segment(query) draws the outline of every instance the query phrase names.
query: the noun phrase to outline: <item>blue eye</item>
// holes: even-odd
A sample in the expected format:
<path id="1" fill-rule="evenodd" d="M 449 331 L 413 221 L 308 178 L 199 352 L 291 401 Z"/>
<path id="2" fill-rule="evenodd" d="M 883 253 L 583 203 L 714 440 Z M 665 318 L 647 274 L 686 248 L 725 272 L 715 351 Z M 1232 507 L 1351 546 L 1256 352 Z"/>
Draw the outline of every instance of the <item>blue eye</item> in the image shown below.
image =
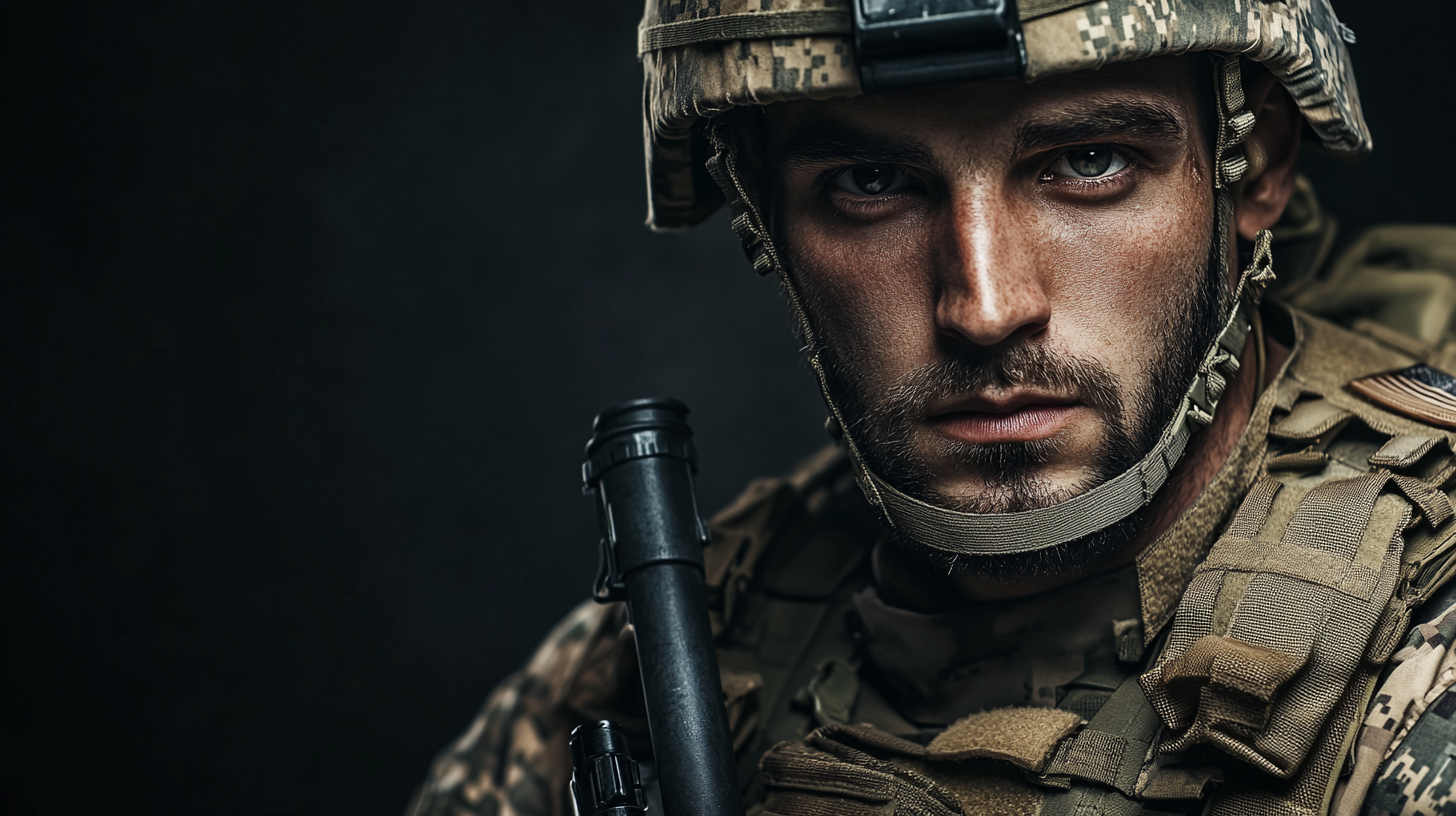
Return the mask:
<path id="1" fill-rule="evenodd" d="M 857 196 L 870 197 L 882 195 L 903 188 L 908 182 L 908 176 L 902 169 L 894 165 L 858 165 L 839 172 L 834 179 L 834 185 L 839 189 Z"/>
<path id="2" fill-rule="evenodd" d="M 1125 169 L 1129 163 L 1121 153 L 1109 147 L 1099 146 L 1071 149 L 1064 152 L 1053 164 L 1050 169 L 1055 175 L 1085 179 L 1096 179 L 1105 177 Z"/>

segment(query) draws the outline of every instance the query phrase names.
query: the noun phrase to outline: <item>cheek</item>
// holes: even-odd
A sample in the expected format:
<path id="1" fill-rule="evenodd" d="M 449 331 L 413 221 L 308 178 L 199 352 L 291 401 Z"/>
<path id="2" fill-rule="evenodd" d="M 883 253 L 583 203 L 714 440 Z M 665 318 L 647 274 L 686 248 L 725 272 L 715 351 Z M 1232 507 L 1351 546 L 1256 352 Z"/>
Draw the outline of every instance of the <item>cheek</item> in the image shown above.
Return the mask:
<path id="1" fill-rule="evenodd" d="M 1179 315 L 1190 294 L 1197 288 L 1211 238 L 1212 193 L 1204 190 L 1195 166 L 1185 166 L 1142 183 L 1132 195 L 1115 206 L 1096 210 L 1046 209 L 1039 216 L 1045 220 L 1036 252 L 1053 305 L 1052 333 L 1063 346 L 1076 353 L 1100 358 L 1126 373 L 1143 371 L 1169 339 L 1164 334 L 1167 326 Z"/>
<path id="2" fill-rule="evenodd" d="M 857 364 L 861 374 L 875 381 L 887 381 L 905 369 L 928 362 L 925 338 L 935 333 L 929 276 L 934 248 L 924 224 L 917 220 L 870 230 L 837 228 L 837 224 L 805 219 L 787 226 L 782 235 L 794 277 L 821 341 L 832 346 L 839 356 Z"/>

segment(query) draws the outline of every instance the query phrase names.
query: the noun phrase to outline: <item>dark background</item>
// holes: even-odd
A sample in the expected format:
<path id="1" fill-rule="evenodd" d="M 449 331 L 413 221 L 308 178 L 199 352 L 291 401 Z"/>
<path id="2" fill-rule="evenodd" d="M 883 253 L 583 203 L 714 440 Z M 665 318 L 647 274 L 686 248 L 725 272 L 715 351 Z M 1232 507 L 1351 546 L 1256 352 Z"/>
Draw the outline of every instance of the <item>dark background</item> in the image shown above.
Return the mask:
<path id="1" fill-rule="evenodd" d="M 720 506 L 751 476 L 778 471 L 821 444 L 821 411 L 810 376 L 801 368 L 774 285 L 751 275 L 721 217 L 692 234 L 652 235 L 643 226 L 639 69 L 633 53 L 638 3 L 420 3 L 35 3 L 4 6 L 3 286 L 0 441 L 3 810 L 8 813 L 398 814 L 437 749 L 464 727 L 494 682 L 523 661 L 551 623 L 586 594 L 595 566 L 595 519 L 578 486 L 580 454 L 594 411 L 614 399 L 661 392 L 692 404 L 703 464 L 699 486 L 704 505 Z M 1384 220 L 1451 220 L 1453 64 L 1448 1 L 1389 4 L 1344 1 L 1340 11 L 1361 38 L 1354 48 L 1378 154 L 1355 168 L 1311 156 L 1305 163 L 1329 205 L 1353 228 Z"/>

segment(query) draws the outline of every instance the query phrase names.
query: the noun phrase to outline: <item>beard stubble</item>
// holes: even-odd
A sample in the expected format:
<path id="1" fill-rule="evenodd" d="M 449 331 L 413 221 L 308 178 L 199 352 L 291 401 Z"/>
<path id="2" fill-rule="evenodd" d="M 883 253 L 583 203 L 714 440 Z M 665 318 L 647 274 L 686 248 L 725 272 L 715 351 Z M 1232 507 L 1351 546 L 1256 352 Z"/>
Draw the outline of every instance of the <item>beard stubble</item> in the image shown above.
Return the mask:
<path id="1" fill-rule="evenodd" d="M 1163 340 L 1141 388 L 1125 389 L 1102 363 L 1037 344 L 1020 343 L 1001 347 L 950 347 L 944 360 L 908 373 L 878 395 L 869 393 L 865 365 L 838 357 L 829 346 L 820 349 L 833 394 L 866 463 L 874 472 L 907 495 L 948 510 L 976 513 L 1010 513 L 1050 506 L 1086 492 L 1134 466 L 1154 448 L 1221 325 L 1227 293 L 1220 264 L 1212 252 L 1197 275 L 1198 284 L 1168 310 L 1154 333 Z M 1033 441 L 973 444 L 934 434 L 926 450 L 917 450 L 911 440 L 929 405 L 965 394 L 1016 387 L 1042 388 L 1073 397 L 1096 412 L 1105 430 L 1089 475 L 1075 484 L 1057 486 L 1037 474 L 1066 442 L 1060 435 Z M 1033 552 L 1004 555 L 967 555 L 939 550 L 892 529 L 890 543 L 926 560 L 947 574 L 984 576 L 1008 582 L 1078 570 L 1127 544 L 1141 531 L 1149 505 L 1110 526 L 1078 539 Z M 956 495 L 938 489 L 927 455 L 980 476 L 983 487 Z"/>

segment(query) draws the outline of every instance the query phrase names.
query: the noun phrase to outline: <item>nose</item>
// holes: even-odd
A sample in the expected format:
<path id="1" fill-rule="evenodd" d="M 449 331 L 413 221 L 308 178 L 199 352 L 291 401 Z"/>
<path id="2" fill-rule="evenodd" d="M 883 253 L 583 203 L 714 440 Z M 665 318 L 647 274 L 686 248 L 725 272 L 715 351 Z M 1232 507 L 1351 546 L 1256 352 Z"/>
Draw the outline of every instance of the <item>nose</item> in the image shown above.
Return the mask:
<path id="1" fill-rule="evenodd" d="M 944 245 L 949 251 L 940 254 L 940 292 L 936 306 L 936 320 L 939 331 L 958 342 L 986 346 L 1026 338 L 1043 330 L 1050 321 L 1051 308 L 1044 282 L 1038 270 L 1030 238 L 1017 229 L 1022 219 L 991 186 L 955 191 L 950 212 L 950 235 Z"/>

